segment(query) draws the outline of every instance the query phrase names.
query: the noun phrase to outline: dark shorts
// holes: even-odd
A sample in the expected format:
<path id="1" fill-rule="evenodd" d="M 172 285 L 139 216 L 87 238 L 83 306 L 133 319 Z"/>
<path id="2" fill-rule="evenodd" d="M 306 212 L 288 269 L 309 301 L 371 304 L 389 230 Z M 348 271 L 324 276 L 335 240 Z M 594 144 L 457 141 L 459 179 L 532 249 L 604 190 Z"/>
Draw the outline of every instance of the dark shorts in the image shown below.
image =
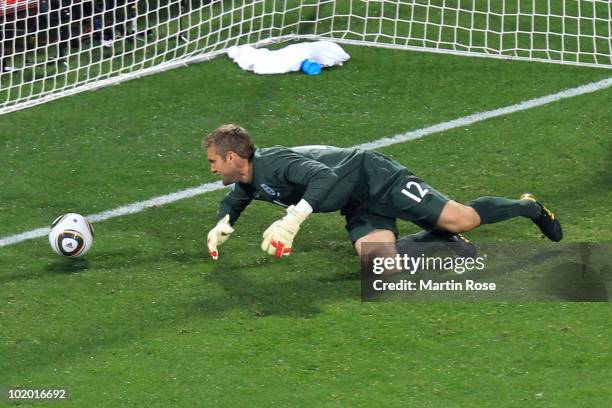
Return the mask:
<path id="1" fill-rule="evenodd" d="M 352 207 L 348 206 L 342 210 L 347 222 L 346 227 L 352 241 L 354 242 L 375 230 L 390 230 L 398 237 L 398 231 L 396 223 L 396 218 L 412 222 L 422 228 L 428 230 L 434 228 L 445 205 L 450 199 L 436 190 L 405 168 L 396 173 L 390 183 L 381 193 L 362 204 Z"/>

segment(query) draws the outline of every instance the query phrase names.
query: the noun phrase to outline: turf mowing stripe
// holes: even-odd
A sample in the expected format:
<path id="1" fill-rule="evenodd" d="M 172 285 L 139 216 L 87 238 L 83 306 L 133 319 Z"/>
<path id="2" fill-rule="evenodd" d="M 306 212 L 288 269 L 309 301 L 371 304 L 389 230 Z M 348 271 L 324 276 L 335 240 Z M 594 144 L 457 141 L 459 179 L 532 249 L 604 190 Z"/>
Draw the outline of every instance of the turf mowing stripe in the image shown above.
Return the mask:
<path id="1" fill-rule="evenodd" d="M 563 91 L 494 110 L 477 113 L 424 128 L 353 146 L 362 149 L 375 149 L 416 139 L 429 135 L 468 125 L 496 117 L 530 109 L 564 99 L 590 93 L 612 87 L 612 77 L 606 79 Z M 224 188 L 219 180 L 218 182 L 208 183 L 195 187 L 143 201 L 130 204 L 86 217 L 92 222 L 102 221 L 121 216 L 138 213 L 148 208 L 165 205 L 177 201 Z M 27 240 L 47 235 L 50 228 L 46 227 L 0 238 L 0 248 Z"/>

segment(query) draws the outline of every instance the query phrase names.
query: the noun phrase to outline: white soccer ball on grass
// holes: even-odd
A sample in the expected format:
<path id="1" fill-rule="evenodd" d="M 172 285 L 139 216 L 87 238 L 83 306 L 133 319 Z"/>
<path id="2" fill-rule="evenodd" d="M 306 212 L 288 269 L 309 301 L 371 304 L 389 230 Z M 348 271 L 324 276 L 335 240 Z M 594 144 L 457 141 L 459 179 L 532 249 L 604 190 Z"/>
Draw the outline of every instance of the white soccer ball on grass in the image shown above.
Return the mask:
<path id="1" fill-rule="evenodd" d="M 90 222 L 84 216 L 74 213 L 70 213 L 57 217 L 53 223 L 48 236 L 50 244 L 54 252 L 59 255 L 69 257 L 79 257 L 87 253 L 93 244 L 94 230 Z"/>

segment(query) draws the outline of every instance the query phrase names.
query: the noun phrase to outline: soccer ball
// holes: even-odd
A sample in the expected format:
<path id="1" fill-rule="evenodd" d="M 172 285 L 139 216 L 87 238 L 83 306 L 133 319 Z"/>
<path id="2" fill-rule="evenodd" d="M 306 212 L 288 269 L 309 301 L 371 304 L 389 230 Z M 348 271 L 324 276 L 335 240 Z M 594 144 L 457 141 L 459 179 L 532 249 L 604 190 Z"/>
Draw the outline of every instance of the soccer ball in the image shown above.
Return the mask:
<path id="1" fill-rule="evenodd" d="M 51 226 L 51 229 L 48 235 L 50 244 L 54 252 L 59 255 L 69 257 L 79 257 L 85 254 L 91 247 L 93 243 L 94 230 L 91 224 L 84 216 L 74 213 L 68 213 L 55 219 Z"/>

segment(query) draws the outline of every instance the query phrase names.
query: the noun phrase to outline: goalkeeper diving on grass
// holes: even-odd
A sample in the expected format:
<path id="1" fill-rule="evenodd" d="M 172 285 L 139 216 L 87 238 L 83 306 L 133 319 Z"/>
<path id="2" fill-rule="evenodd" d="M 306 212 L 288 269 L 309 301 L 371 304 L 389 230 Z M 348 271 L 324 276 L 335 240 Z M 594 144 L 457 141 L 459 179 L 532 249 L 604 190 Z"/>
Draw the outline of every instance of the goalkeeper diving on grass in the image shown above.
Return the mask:
<path id="1" fill-rule="evenodd" d="M 527 192 L 517 199 L 488 196 L 478 198 L 465 205 L 450 199 L 426 183 L 401 164 L 375 151 L 315 145 L 289 148 L 280 146 L 256 148 L 248 132 L 240 126 L 230 124 L 222 126 L 203 138 L 203 144 L 213 173 L 220 176 L 224 185 L 231 185 L 231 190 L 222 200 L 219 207 L 216 226 L 208 233 L 207 244 L 211 257 L 216 260 L 219 256 L 218 247 L 225 242 L 234 231 L 233 227 L 242 212 L 252 200 L 266 201 L 286 208 L 285 216 L 271 224 L 263 233 L 261 249 L 269 254 L 277 257 L 288 256 L 293 250 L 293 242 L 302 224 L 313 213 L 324 213 L 340 211 L 346 220 L 346 228 L 358 255 L 363 256 L 364 243 L 389 244 L 399 254 L 412 254 L 411 250 L 417 242 L 448 242 L 458 245 L 456 252 L 464 256 L 475 256 L 475 246 L 460 234 L 484 224 L 495 223 L 517 217 L 525 217 L 533 221 L 545 236 L 554 241 L 560 241 L 563 237 L 561 226 L 554 214 Z M 410 221 L 424 230 L 398 239 L 397 219 Z"/>

